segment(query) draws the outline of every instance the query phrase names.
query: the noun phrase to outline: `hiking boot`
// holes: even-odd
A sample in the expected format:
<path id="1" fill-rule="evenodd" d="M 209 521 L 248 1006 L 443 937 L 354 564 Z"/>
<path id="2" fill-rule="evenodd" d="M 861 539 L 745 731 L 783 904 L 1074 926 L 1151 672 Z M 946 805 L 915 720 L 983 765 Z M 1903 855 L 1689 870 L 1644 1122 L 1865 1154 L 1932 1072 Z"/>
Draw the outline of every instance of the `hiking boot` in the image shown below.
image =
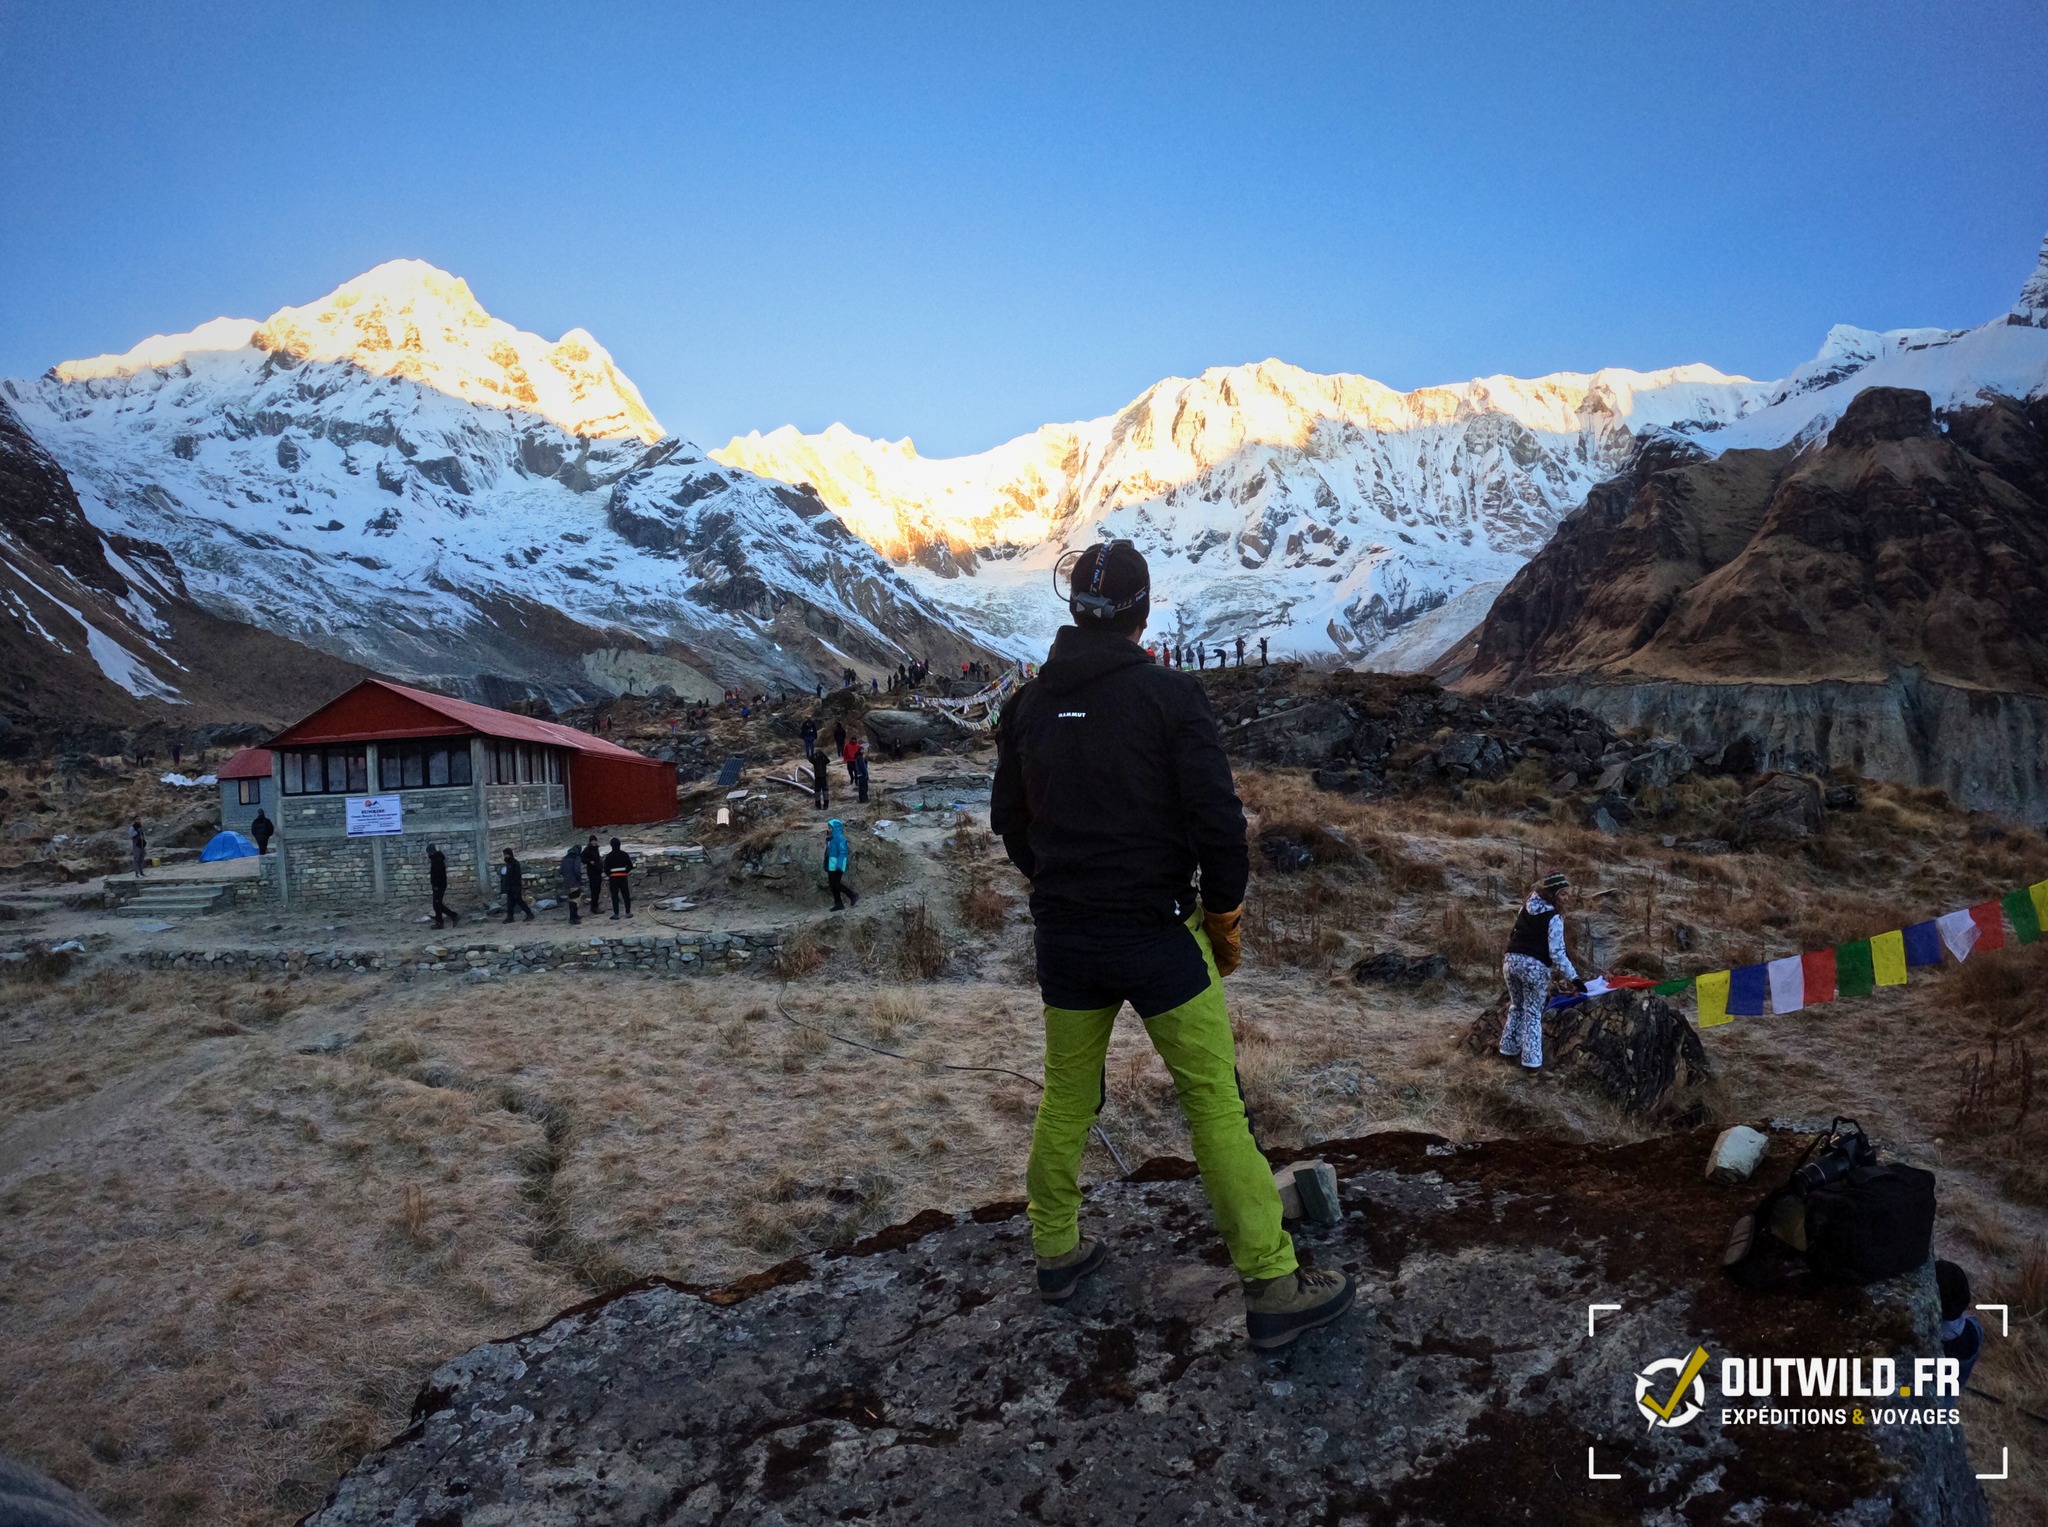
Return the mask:
<path id="1" fill-rule="evenodd" d="M 1058 1257 L 1037 1259 L 1037 1282 L 1041 1298 L 1048 1303 L 1064 1302 L 1074 1294 L 1081 1279 L 1099 1268 L 1106 1259 L 1106 1248 L 1099 1240 L 1084 1237 L 1074 1248 Z"/>
<path id="2" fill-rule="evenodd" d="M 1288 1345 L 1303 1332 L 1336 1321 L 1354 1305 L 1356 1284 L 1348 1274 L 1303 1268 L 1291 1274 L 1268 1280 L 1245 1280 L 1243 1284 L 1247 1335 L 1253 1349 L 1270 1350 Z"/>

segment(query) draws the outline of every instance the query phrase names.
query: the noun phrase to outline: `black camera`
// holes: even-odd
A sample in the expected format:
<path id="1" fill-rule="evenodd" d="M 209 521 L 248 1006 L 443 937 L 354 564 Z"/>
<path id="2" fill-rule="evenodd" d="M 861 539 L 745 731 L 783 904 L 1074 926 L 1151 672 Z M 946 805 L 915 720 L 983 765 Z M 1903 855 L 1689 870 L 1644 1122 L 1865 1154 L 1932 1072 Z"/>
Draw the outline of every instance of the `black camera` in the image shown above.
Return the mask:
<path id="1" fill-rule="evenodd" d="M 1855 1168 L 1877 1165 L 1875 1149 L 1855 1119 L 1837 1116 L 1827 1134 L 1817 1139 L 1807 1152 L 1807 1158 L 1792 1172 L 1792 1186 L 1804 1195 L 1846 1177 Z"/>

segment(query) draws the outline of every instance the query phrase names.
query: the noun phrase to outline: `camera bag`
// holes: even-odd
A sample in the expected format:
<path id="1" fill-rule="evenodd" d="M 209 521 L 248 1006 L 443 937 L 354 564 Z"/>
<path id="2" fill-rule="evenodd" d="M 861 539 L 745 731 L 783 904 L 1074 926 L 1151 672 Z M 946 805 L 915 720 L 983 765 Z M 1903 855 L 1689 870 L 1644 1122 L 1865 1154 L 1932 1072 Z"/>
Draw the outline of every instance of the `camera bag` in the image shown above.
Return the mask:
<path id="1" fill-rule="evenodd" d="M 1936 1183 L 1932 1172 L 1897 1164 L 1879 1164 L 1860 1128 L 1844 1131 L 1839 1118 L 1834 1129 L 1811 1142 L 1784 1183 L 1735 1223 L 1723 1252 L 1723 1267 L 1740 1286 L 1758 1288 L 1782 1284 L 1804 1273 L 1826 1282 L 1864 1284 L 1893 1277 L 1923 1265 L 1931 1255 Z M 1833 1171 L 1803 1171 L 1818 1151 L 1824 1160 L 1833 1155 Z"/>
<path id="2" fill-rule="evenodd" d="M 1865 1285 L 1920 1268 L 1930 1258 L 1936 1208 L 1934 1175 L 1929 1171 L 1897 1164 L 1855 1167 L 1844 1177 L 1808 1192 L 1805 1197 L 1806 1242 L 1805 1259 L 1810 1270 L 1824 1281 Z"/>

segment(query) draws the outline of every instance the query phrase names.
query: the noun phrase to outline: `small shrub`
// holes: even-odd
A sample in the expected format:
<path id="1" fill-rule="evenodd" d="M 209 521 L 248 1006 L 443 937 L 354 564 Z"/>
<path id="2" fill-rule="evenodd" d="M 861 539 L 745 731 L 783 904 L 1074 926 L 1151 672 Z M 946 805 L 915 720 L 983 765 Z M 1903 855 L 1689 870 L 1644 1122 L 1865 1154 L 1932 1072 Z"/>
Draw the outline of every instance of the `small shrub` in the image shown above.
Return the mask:
<path id="1" fill-rule="evenodd" d="M 780 944 L 771 968 L 774 976 L 782 980 L 794 980 L 810 975 L 826 964 L 833 952 L 821 939 L 815 927 L 805 927 Z"/>
<path id="2" fill-rule="evenodd" d="M 1440 919 L 1437 940 L 1439 950 L 1458 973 L 1467 974 L 1486 969 L 1495 963 L 1499 952 L 1495 940 L 1477 925 L 1461 902 L 1453 901 L 1446 905 Z"/>
<path id="3" fill-rule="evenodd" d="M 925 903 L 921 898 L 916 907 L 901 910 L 895 963 L 900 973 L 909 978 L 928 980 L 936 979 L 946 968 L 949 957 L 939 925 L 930 915 Z"/>
<path id="4" fill-rule="evenodd" d="M 1010 899 L 994 889 L 985 878 L 978 877 L 959 898 L 959 914 L 963 924 L 984 932 L 997 932 L 1006 925 L 1011 908 Z"/>
<path id="5" fill-rule="evenodd" d="M 430 1240 L 428 1229 L 431 1205 L 425 1190 L 416 1184 L 409 1184 L 404 1187 L 399 1222 L 407 1238 L 416 1246 L 426 1246 Z"/>

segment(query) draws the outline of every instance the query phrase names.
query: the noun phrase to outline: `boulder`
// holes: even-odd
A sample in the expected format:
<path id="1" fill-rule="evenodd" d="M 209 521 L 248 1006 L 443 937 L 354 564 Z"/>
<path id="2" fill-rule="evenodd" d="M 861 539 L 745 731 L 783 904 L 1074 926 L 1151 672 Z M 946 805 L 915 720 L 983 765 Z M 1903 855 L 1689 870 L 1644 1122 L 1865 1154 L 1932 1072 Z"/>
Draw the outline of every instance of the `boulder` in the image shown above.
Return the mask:
<path id="1" fill-rule="evenodd" d="M 1342 702 L 1326 698 L 1315 698 L 1247 720 L 1227 734 L 1226 741 L 1231 753 L 1251 760 L 1275 765 L 1315 767 L 1326 763 L 1350 745 L 1354 727 L 1354 713 Z"/>
<path id="2" fill-rule="evenodd" d="M 0 1456 L 0 1527 L 110 1527 L 108 1520 L 70 1490 L 29 1467 Z"/>
<path id="3" fill-rule="evenodd" d="M 1675 1005 L 1642 989 L 1608 993 L 1543 1015 L 1545 1069 L 1590 1088 L 1634 1116 L 1697 1123 L 1708 1117 L 1705 1089 L 1713 1074 L 1699 1036 Z M 1504 995 L 1476 1019 L 1463 1038 L 1466 1048 L 1481 1055 L 1497 1051 L 1506 1018 Z"/>
<path id="4" fill-rule="evenodd" d="M 1280 873 L 1292 873 L 1307 869 L 1314 863 L 1315 855 L 1311 848 L 1294 840 L 1278 830 L 1269 830 L 1260 834 L 1257 840 L 1257 846 L 1263 858 L 1272 869 Z"/>
<path id="5" fill-rule="evenodd" d="M 1627 764 L 1624 773 L 1624 787 L 1633 794 L 1652 788 L 1667 789 L 1694 769 L 1695 761 L 1692 752 L 1676 742 L 1659 739 Z"/>
<path id="6" fill-rule="evenodd" d="M 876 746 L 890 753 L 921 752 L 943 747 L 959 735 L 953 724 L 931 711 L 881 709 L 868 711 L 862 721 Z"/>
<path id="7" fill-rule="evenodd" d="M 1409 987 L 1418 986 L 1430 980 L 1444 978 L 1449 974 L 1449 963 L 1444 955 L 1433 953 L 1411 958 L 1396 952 L 1389 951 L 1374 954 L 1358 961 L 1351 968 L 1352 979 L 1359 984 L 1381 984 Z"/>
<path id="8" fill-rule="evenodd" d="M 1738 1198 L 1691 1169 L 1708 1143 L 1703 1132 L 1617 1147 L 1539 1138 L 1470 1145 L 1393 1131 L 1304 1151 L 1331 1166 L 1343 1218 L 1297 1233 L 1304 1255 L 1359 1279 L 1359 1308 L 1273 1359 L 1245 1348 L 1240 1297 L 1191 1162 L 1159 1161 L 1089 1191 L 1083 1222 L 1112 1250 L 1106 1265 L 1058 1307 L 1038 1300 L 1023 1203 L 923 1215 L 849 1247 L 792 1260 L 721 1289 L 654 1280 L 577 1307 L 532 1333 L 479 1347 L 431 1374 L 402 1436 L 358 1462 L 308 1521 L 318 1527 L 658 1522 L 680 1526 L 863 1522 L 918 1527 L 972 1523 L 1386 1522 L 1431 1527 L 1504 1519 L 1535 1522 L 1714 1521 L 1984 1527 L 1989 1514 L 1957 1427 L 1889 1423 L 1812 1427 L 1739 1425 L 1714 1402 L 1677 1427 L 1646 1426 L 1635 1383 L 1645 1364 L 1705 1347 L 1716 1358 L 1803 1353 L 1911 1359 L 1936 1349 L 1939 1311 L 1931 1268 L 1839 1298 L 1741 1296 L 1713 1270 Z M 1614 1479 L 1589 1484 L 1587 1448 Z M 1620 1304 L 1587 1330 L 1589 1303 Z"/>
<path id="9" fill-rule="evenodd" d="M 1780 773 L 1768 775 L 1739 800 L 1735 808 L 1735 823 L 1732 835 L 1736 846 L 1746 848 L 1765 843 L 1795 841 L 1812 837 L 1820 831 L 1825 813 L 1823 786 L 1819 780 L 1802 775 Z"/>

